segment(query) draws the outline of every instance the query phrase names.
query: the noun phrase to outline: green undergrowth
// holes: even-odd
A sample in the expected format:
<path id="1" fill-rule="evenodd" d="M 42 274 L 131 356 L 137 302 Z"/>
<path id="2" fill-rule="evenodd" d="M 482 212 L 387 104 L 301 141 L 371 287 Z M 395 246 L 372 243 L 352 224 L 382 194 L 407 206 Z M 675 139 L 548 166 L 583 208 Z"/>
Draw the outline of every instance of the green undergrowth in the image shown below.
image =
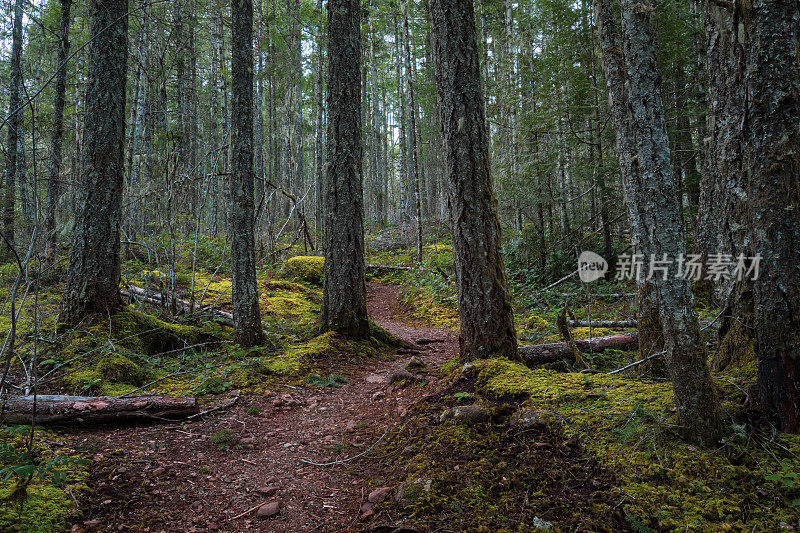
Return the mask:
<path id="1" fill-rule="evenodd" d="M 4 472 L 10 467 L 19 472 L 0 484 L 0 531 L 11 533 L 49 533 L 67 531 L 79 511 L 75 502 L 81 501 L 87 488 L 85 481 L 87 474 L 86 462 L 62 445 L 57 434 L 37 428 L 30 454 L 27 449 L 29 426 L 10 426 L 0 428 L 0 467 Z M 6 478 L 5 473 L 0 479 Z"/>
<path id="2" fill-rule="evenodd" d="M 725 531 L 778 530 L 782 523 L 800 527 L 800 484 L 793 473 L 800 469 L 800 437 L 782 434 L 769 438 L 744 425 L 733 424 L 728 438 L 717 447 L 699 448 L 687 444 L 677 436 L 674 397 L 670 384 L 598 374 L 561 373 L 545 369 L 532 369 L 501 359 L 476 362 L 470 371 L 482 392 L 492 398 L 512 399 L 523 406 L 547 413 L 551 428 L 560 432 L 568 439 L 580 442 L 591 456 L 619 477 L 619 503 L 630 523 L 667 531 Z M 741 398 L 736 397 L 736 387 L 726 388 L 726 406 L 732 414 L 741 408 Z"/>

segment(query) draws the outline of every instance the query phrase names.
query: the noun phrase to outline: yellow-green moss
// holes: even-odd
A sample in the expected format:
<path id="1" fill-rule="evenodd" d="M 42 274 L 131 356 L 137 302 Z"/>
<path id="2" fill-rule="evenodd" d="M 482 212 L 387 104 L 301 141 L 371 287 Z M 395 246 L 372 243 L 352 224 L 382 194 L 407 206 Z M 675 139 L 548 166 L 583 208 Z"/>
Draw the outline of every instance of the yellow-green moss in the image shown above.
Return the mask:
<path id="1" fill-rule="evenodd" d="M 800 498 L 800 487 L 769 479 L 800 469 L 799 453 L 792 457 L 776 448 L 768 452 L 753 443 L 742 433 L 743 440 L 737 442 L 735 434 L 725 447 L 716 450 L 695 448 L 682 442 L 675 431 L 674 397 L 669 383 L 657 383 L 604 375 L 586 375 L 529 368 L 501 359 L 474 362 L 478 383 L 485 390 L 499 396 L 511 396 L 524 400 L 524 405 L 550 411 L 557 415 L 561 431 L 569 438 L 576 438 L 603 464 L 621 477 L 621 490 L 629 496 L 622 505 L 625 513 L 661 530 L 767 530 L 776 530 L 781 521 L 797 527 L 800 514 L 792 502 Z M 790 450 L 800 439 L 788 438 Z"/>
<path id="2" fill-rule="evenodd" d="M 536 331 L 538 333 L 544 333 L 552 329 L 551 324 L 545 319 L 537 315 L 533 315 L 526 321 L 526 328 L 532 330 Z"/>
<path id="3" fill-rule="evenodd" d="M 572 333 L 573 339 L 584 339 L 601 337 L 613 335 L 618 332 L 611 329 L 598 327 L 593 328 L 585 327 L 579 327 L 571 329 Z"/>
<path id="4" fill-rule="evenodd" d="M 291 279 L 296 279 L 318 285 L 322 283 L 324 272 L 324 258 L 317 256 L 295 256 L 286 261 L 285 268 L 286 276 Z"/>
<path id="5" fill-rule="evenodd" d="M 79 501 L 87 487 L 84 481 L 87 473 L 85 464 L 73 461 L 78 458 L 73 456 L 65 449 L 56 451 L 50 446 L 60 438 L 54 433 L 37 429 L 32 450 L 32 464 L 38 464 L 43 476 L 35 475 L 24 490 L 20 490 L 19 478 L 15 477 L 0 485 L 0 531 L 11 533 L 53 533 L 67 530 L 78 512 L 73 496 Z M 0 466 L 4 468 L 17 463 L 13 456 L 26 450 L 28 433 L 26 426 L 0 428 Z M 52 478 L 52 471 L 60 472 L 62 487 L 53 485 Z M 53 462 L 60 458 L 66 461 L 57 465 Z M 43 468 L 48 464 L 53 464 L 53 469 Z"/>
<path id="6" fill-rule="evenodd" d="M 95 368 L 98 374 L 104 379 L 112 382 L 123 383 L 134 385 L 141 385 L 145 377 L 145 373 L 141 367 L 128 358 L 120 355 L 111 355 L 100 360 L 97 364 Z"/>

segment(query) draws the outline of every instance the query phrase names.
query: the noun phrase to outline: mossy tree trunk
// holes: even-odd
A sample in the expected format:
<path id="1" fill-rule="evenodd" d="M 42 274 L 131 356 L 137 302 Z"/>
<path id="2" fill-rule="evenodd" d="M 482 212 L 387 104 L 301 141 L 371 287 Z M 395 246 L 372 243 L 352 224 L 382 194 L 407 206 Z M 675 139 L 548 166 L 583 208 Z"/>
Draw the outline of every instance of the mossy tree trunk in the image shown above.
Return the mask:
<path id="1" fill-rule="evenodd" d="M 322 328 L 355 338 L 366 337 L 369 333 L 365 280 L 365 251 L 363 217 L 362 166 L 361 79 L 360 59 L 361 55 L 360 4 L 357 0 L 329 0 L 327 5 L 328 13 L 328 71 L 327 98 L 328 106 L 326 170 L 324 192 L 324 235 L 326 243 L 323 287 Z"/>
<path id="2" fill-rule="evenodd" d="M 754 283 L 755 327 L 759 365 L 759 392 L 761 409 L 778 419 L 782 430 L 793 432 L 800 430 L 800 248 L 797 244 L 800 239 L 800 57 L 800 3 L 796 0 L 758 0 L 744 8 L 743 17 L 748 50 L 745 73 L 746 114 L 745 163 L 749 187 L 753 252 L 763 254 L 763 270 Z"/>
<path id="3" fill-rule="evenodd" d="M 24 163 L 19 156 L 19 148 L 23 134 L 24 111 L 21 107 L 22 89 L 22 72 L 21 65 L 23 37 L 22 32 L 23 4 L 22 0 L 15 0 L 13 13 L 12 36 L 12 48 L 10 62 L 9 115 L 6 152 L 6 172 L 5 187 L 3 199 L 3 232 L 5 239 L 9 244 L 14 245 L 15 239 L 14 229 L 16 190 L 19 176 L 24 177 Z"/>
<path id="4" fill-rule="evenodd" d="M 89 85 L 86 95 L 86 113 L 84 133 L 84 150 L 81 180 L 82 203 L 74 231 L 62 320 L 73 325 L 88 315 L 113 313 L 124 305 L 119 290 L 120 277 L 120 229 L 123 188 L 126 91 L 128 12 L 128 0 L 92 0 L 91 10 L 92 14 L 88 73 Z"/>
<path id="5" fill-rule="evenodd" d="M 449 185 L 449 207 L 461 327 L 459 339 L 462 361 L 499 355 L 520 361 L 501 248 L 498 204 L 493 192 L 484 104 L 482 93 L 474 8 L 472 0 L 433 0 L 430 5 L 432 32 L 431 36 L 440 120 L 444 142 L 445 171 Z"/>
<path id="6" fill-rule="evenodd" d="M 687 438 L 700 442 L 710 443 L 719 435 L 722 425 L 721 412 L 705 361 L 706 353 L 701 337 L 689 280 L 677 275 L 678 259 L 685 255 L 685 238 L 671 164 L 669 145 L 656 61 L 654 35 L 651 17 L 655 9 L 650 0 L 622 0 L 622 56 L 616 35 L 613 3 L 609 0 L 598 0 L 598 15 L 604 64 L 617 134 L 620 160 L 626 187 L 626 199 L 633 229 L 644 257 L 666 258 L 670 261 L 666 274 L 657 273 L 644 287 L 646 291 L 651 283 L 663 335 L 668 371 L 672 382 L 678 409 L 678 422 L 683 427 Z"/>
<path id="7" fill-rule="evenodd" d="M 233 0 L 231 6 L 232 32 L 232 92 L 231 111 L 234 118 L 231 137 L 231 175 L 230 179 L 231 215 L 232 291 L 233 316 L 237 342 L 244 346 L 259 345 L 263 340 L 263 330 L 261 325 L 255 263 L 254 201 L 253 196 L 254 181 L 253 156 L 253 123 L 254 83 L 252 42 L 253 28 L 253 0 Z"/>
<path id="8" fill-rule="evenodd" d="M 712 254 L 722 252 L 736 257 L 743 253 L 749 253 L 750 241 L 748 205 L 747 176 L 743 169 L 743 136 L 741 130 L 743 124 L 745 99 L 743 74 L 745 66 L 744 29 L 737 22 L 739 17 L 730 9 L 708 0 L 704 15 L 706 42 L 706 66 L 709 78 L 709 87 L 708 146 L 704 177 L 701 186 L 697 228 L 694 251 L 705 260 Z M 712 365 L 715 369 L 723 369 L 729 365 L 742 365 L 755 361 L 755 334 L 751 279 L 716 281 L 700 280 L 697 288 L 722 302 L 718 347 Z"/>
<path id="9" fill-rule="evenodd" d="M 616 134 L 616 147 L 623 184 L 630 183 L 636 157 L 636 143 L 630 113 L 627 104 L 628 95 L 625 80 L 625 67 L 614 4 L 611 0 L 596 0 L 595 7 L 603 69 L 607 83 L 609 103 Z M 652 355 L 663 351 L 664 340 L 656 292 L 652 284 L 637 278 L 637 316 L 639 339 L 638 360 L 643 360 Z M 630 189 L 625 187 L 626 203 L 631 229 L 631 238 L 635 253 L 641 253 L 641 223 L 639 215 L 630 196 Z M 656 360 L 643 364 L 639 372 L 650 372 Z"/>

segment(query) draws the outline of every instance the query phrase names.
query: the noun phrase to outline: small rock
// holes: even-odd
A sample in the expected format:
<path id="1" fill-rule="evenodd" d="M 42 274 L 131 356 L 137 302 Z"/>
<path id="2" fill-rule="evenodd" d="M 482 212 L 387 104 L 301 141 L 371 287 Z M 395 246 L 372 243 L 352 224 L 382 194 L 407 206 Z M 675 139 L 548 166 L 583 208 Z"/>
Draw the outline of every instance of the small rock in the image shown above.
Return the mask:
<path id="1" fill-rule="evenodd" d="M 383 502 L 387 497 L 391 489 L 388 487 L 381 487 L 373 490 L 368 496 L 367 501 L 375 504 Z"/>
<path id="2" fill-rule="evenodd" d="M 284 401 L 282 399 L 278 398 L 277 398 L 272 401 L 272 405 L 275 407 L 281 407 L 284 405 Z"/>
<path id="3" fill-rule="evenodd" d="M 277 515 L 280 511 L 280 502 L 276 501 L 271 502 L 267 503 L 258 508 L 256 515 L 259 518 L 268 518 Z"/>
<path id="4" fill-rule="evenodd" d="M 252 437 L 244 437 L 246 438 L 241 438 L 240 441 L 241 445 L 245 448 L 251 448 L 256 444 L 257 440 L 256 438 Z"/>
<path id="5" fill-rule="evenodd" d="M 273 485 L 269 486 L 259 487 L 255 489 L 257 493 L 265 497 L 270 497 L 276 494 L 280 487 Z"/>
<path id="6" fill-rule="evenodd" d="M 268 398 L 275 396 L 275 392 L 271 390 L 268 389 L 264 391 L 264 395 L 267 399 Z"/>
<path id="7" fill-rule="evenodd" d="M 544 412 L 533 409 L 523 409 L 513 414 L 510 421 L 511 425 L 524 429 L 531 429 L 537 427 L 545 427 L 548 422 L 548 418 Z"/>
<path id="8" fill-rule="evenodd" d="M 489 413 L 486 408 L 476 405 L 468 405 L 466 406 L 457 406 L 443 411 L 439 417 L 441 422 L 451 419 L 461 423 L 472 424 L 484 421 L 489 417 Z"/>
<path id="9" fill-rule="evenodd" d="M 410 371 L 413 370 L 420 370 L 426 368 L 427 364 L 417 357 L 413 355 L 409 361 L 405 368 L 405 369 Z"/>
<path id="10" fill-rule="evenodd" d="M 84 521 L 84 526 L 88 527 L 89 528 L 95 527 L 100 525 L 101 521 L 97 519 L 94 519 L 90 520 Z"/>
<path id="11" fill-rule="evenodd" d="M 199 513 L 203 510 L 203 505 L 201 501 L 196 501 L 191 504 L 191 508 L 194 512 Z"/>
<path id="12" fill-rule="evenodd" d="M 162 467 L 158 467 L 153 470 L 153 474 L 156 475 L 160 475 L 165 473 L 166 472 L 166 468 Z"/>
<path id="13" fill-rule="evenodd" d="M 357 424 L 355 420 L 349 420 L 346 425 L 346 428 L 345 428 L 348 433 L 353 433 L 356 429 Z"/>
<path id="14" fill-rule="evenodd" d="M 286 404 L 290 407 L 296 407 L 301 405 L 301 402 L 296 399 L 292 398 L 288 400 Z"/>
<path id="15" fill-rule="evenodd" d="M 119 467 L 117 470 L 117 473 L 122 474 L 126 473 L 127 472 L 127 468 L 123 467 Z"/>
<path id="16" fill-rule="evenodd" d="M 74 524 L 71 529 L 71 533 L 82 533 L 84 532 L 84 528 L 77 524 Z"/>
<path id="17" fill-rule="evenodd" d="M 388 379 L 386 375 L 381 374 L 371 373 L 366 376 L 366 382 L 375 384 L 382 383 L 387 383 Z"/>
<path id="18" fill-rule="evenodd" d="M 372 395 L 371 399 L 372 401 L 376 401 L 381 399 L 385 396 L 385 392 L 380 390 L 379 390 Z"/>

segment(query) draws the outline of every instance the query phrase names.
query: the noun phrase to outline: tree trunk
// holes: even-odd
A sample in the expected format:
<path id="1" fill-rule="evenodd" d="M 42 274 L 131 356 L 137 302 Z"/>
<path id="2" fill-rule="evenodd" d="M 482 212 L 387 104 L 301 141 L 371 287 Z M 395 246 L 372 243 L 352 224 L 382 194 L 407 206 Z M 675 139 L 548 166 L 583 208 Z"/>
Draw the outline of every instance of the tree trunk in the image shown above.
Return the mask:
<path id="1" fill-rule="evenodd" d="M 88 315 L 113 313 L 123 306 L 119 291 L 120 275 L 120 226 L 122 210 L 125 126 L 127 56 L 128 0 L 92 0 L 91 38 L 84 136 L 84 153 L 81 178 L 82 202 L 74 230 L 62 320 L 70 324 L 75 324 Z"/>
<path id="2" fill-rule="evenodd" d="M 490 169 L 488 140 L 482 91 L 473 0 L 433 0 L 430 5 L 431 13 L 433 52 L 440 119 L 444 142 L 445 165 L 449 188 L 450 216 L 461 329 L 459 340 L 462 361 L 499 355 L 518 360 L 519 356 L 511 304 L 507 288 L 505 268 L 501 254 L 500 228 Z"/>
<path id="3" fill-rule="evenodd" d="M 778 420 L 782 431 L 797 432 L 800 428 L 800 282 L 800 248 L 796 245 L 800 237 L 800 216 L 798 212 L 800 164 L 800 4 L 795 0 L 759 0 L 743 8 L 748 48 L 745 76 L 746 111 L 745 164 L 750 192 L 753 253 L 763 254 L 763 270 L 754 283 L 755 325 L 759 366 L 758 380 L 761 409 Z"/>
<path id="4" fill-rule="evenodd" d="M 327 98 L 328 106 L 325 202 L 326 253 L 322 313 L 322 325 L 325 330 L 333 330 L 350 337 L 364 337 L 370 333 L 367 316 L 365 276 L 362 178 L 362 161 L 363 157 L 361 111 L 361 49 L 360 4 L 357 0 L 328 0 L 328 75 Z"/>
<path id="5" fill-rule="evenodd" d="M 230 224 L 233 281 L 232 290 L 232 304 L 237 342 L 244 346 L 253 346 L 263 342 L 263 332 L 261 324 L 255 262 L 254 210 L 253 187 L 253 113 L 254 97 L 253 50 L 252 46 L 253 26 L 253 0 L 232 0 L 231 9 L 232 31 L 232 115 L 234 119 L 231 140 L 232 149 L 230 186 L 231 226 Z"/>
<path id="6" fill-rule="evenodd" d="M 53 113 L 51 158 L 48 181 L 46 215 L 46 256 L 50 258 L 54 257 L 56 246 L 56 214 L 58 201 L 60 194 L 60 188 L 62 153 L 62 146 L 64 130 L 64 115 L 66 84 L 67 58 L 69 51 L 69 39 L 70 11 L 72 0 L 61 0 L 61 5 L 59 39 L 59 47 L 57 57 L 57 66 L 58 70 L 56 78 Z"/>
<path id="7" fill-rule="evenodd" d="M 408 92 L 408 114 L 409 122 L 407 132 L 407 138 L 409 142 L 409 178 L 413 188 L 415 229 L 417 260 L 421 260 L 423 251 L 422 214 L 421 207 L 422 203 L 418 159 L 416 112 L 416 106 L 414 90 L 414 80 L 412 74 L 411 38 L 408 20 L 408 1 L 405 1 L 403 9 L 403 17 L 405 60 L 406 88 Z"/>
<path id="8" fill-rule="evenodd" d="M 14 7 L 12 33 L 12 49 L 10 65 L 9 113 L 8 134 L 8 142 L 6 148 L 6 177 L 3 206 L 3 233 L 6 241 L 14 246 L 15 241 L 14 223 L 15 219 L 15 200 L 18 177 L 24 173 L 24 162 L 19 159 L 19 149 L 23 133 L 24 110 L 21 102 L 22 80 L 21 60 L 22 54 L 22 21 L 23 15 L 22 0 L 15 0 Z"/>
<path id="9" fill-rule="evenodd" d="M 520 354 L 524 363 L 530 366 L 560 361 L 565 359 L 574 362 L 575 356 L 571 343 L 567 342 L 545 344 L 519 347 Z M 609 336 L 578 340 L 573 341 L 575 346 L 581 352 L 590 354 L 599 353 L 607 349 L 626 350 L 636 350 L 638 343 L 638 337 L 636 333 L 628 333 Z"/>
<path id="10" fill-rule="evenodd" d="M 324 52 L 325 48 L 324 37 L 323 5 L 321 0 L 317 0 L 316 5 L 317 12 L 316 29 L 317 33 L 316 50 L 315 93 L 315 121 L 316 127 L 314 140 L 315 144 L 314 156 L 314 174 L 316 194 L 316 210 L 315 214 L 316 228 L 316 236 L 318 248 L 323 255 L 325 251 L 322 247 L 325 241 L 324 232 L 324 178 L 325 174 L 324 165 L 324 82 Z"/>
<path id="11" fill-rule="evenodd" d="M 609 103 L 616 134 L 616 150 L 620 165 L 620 171 L 626 197 L 626 203 L 631 229 L 631 239 L 635 252 L 640 252 L 640 241 L 641 225 L 639 213 L 633 208 L 633 201 L 627 188 L 633 172 L 633 163 L 636 157 L 636 144 L 628 108 L 623 55 L 613 3 L 609 0 L 596 0 L 595 6 L 603 68 L 607 82 Z M 645 283 L 643 279 L 637 279 L 638 318 L 638 328 L 641 341 L 639 345 L 639 359 L 643 360 L 663 350 L 663 335 L 656 296 L 651 284 Z M 648 367 L 652 364 L 646 363 Z"/>
<path id="12" fill-rule="evenodd" d="M 683 427 L 686 437 L 697 442 L 712 443 L 719 436 L 722 426 L 721 411 L 706 364 L 706 350 L 701 338 L 690 281 L 678 274 L 678 259 L 685 256 L 685 239 L 671 165 L 669 142 L 660 92 L 651 15 L 655 9 L 648 0 L 622 0 L 623 47 L 628 85 L 628 105 L 637 151 L 627 188 L 641 225 L 640 235 L 644 256 L 662 258 L 670 261 L 666 272 L 651 278 L 656 292 L 665 344 L 667 366 L 673 386 L 678 410 L 678 423 Z"/>

